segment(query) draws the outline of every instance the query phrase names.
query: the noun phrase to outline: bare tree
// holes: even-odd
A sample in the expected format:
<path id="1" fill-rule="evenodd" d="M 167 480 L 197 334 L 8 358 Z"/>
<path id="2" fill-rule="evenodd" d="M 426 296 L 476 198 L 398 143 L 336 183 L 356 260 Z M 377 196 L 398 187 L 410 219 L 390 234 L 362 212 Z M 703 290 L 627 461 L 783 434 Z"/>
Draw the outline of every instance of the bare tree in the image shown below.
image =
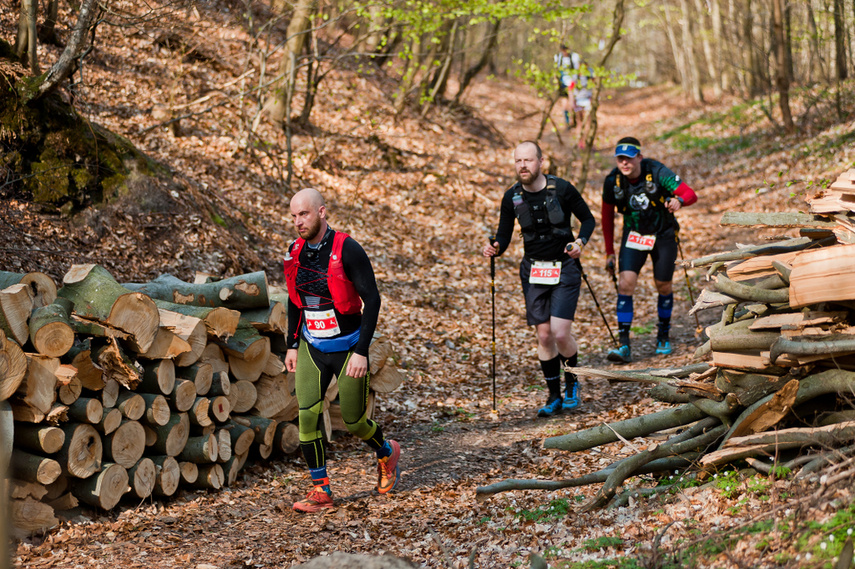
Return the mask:
<path id="1" fill-rule="evenodd" d="M 37 37 L 36 28 L 37 0 L 21 0 L 21 5 L 15 51 L 18 58 L 24 61 L 24 54 L 28 55 L 26 61 L 32 73 L 36 75 L 40 74 L 39 69 L 37 53 Z"/>
<path id="2" fill-rule="evenodd" d="M 775 60 L 776 64 L 776 85 L 779 97 L 779 104 L 782 114 L 782 121 L 785 129 L 789 134 L 795 130 L 789 102 L 790 75 L 788 65 L 786 38 L 784 31 L 784 0 L 772 0 L 773 16 L 772 22 L 776 48 Z"/>

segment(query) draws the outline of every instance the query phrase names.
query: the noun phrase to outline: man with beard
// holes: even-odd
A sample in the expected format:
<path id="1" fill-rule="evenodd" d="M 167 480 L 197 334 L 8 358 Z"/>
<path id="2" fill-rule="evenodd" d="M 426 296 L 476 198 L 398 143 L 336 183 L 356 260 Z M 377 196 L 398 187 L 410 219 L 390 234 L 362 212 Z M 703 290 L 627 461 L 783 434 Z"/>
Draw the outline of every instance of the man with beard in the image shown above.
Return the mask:
<path id="1" fill-rule="evenodd" d="M 385 494 L 394 489 L 400 477 L 399 459 L 400 447 L 396 441 L 385 438 L 379 425 L 366 416 L 369 381 L 368 349 L 378 320 L 381 301 L 372 266 L 363 248 L 352 238 L 329 227 L 324 199 L 317 190 L 309 188 L 298 192 L 290 201 L 291 214 L 300 237 L 289 248 L 284 261 L 284 272 L 289 295 L 286 369 L 295 373 L 296 394 L 299 405 L 299 433 L 301 449 L 308 466 L 314 486 L 306 498 L 293 504 L 294 511 L 310 513 L 334 506 L 319 423 L 323 409 L 324 396 L 333 376 L 337 377 L 342 417 L 349 431 L 368 444 L 376 453 L 378 460 L 378 493 Z"/>
<path id="2" fill-rule="evenodd" d="M 637 283 L 639 273 L 649 254 L 653 265 L 654 282 L 658 292 L 658 328 L 656 354 L 669 355 L 672 350 L 669 337 L 673 298 L 672 282 L 678 250 L 678 224 L 674 214 L 683 207 L 691 205 L 697 201 L 696 193 L 675 174 L 661 163 L 641 156 L 639 139 L 626 137 L 618 141 L 615 152 L 617 166 L 609 173 L 604 182 L 602 197 L 602 226 L 605 244 L 607 271 L 613 276 L 615 269 L 614 234 L 615 207 L 622 213 L 624 221 L 619 262 L 619 280 L 617 306 L 617 316 L 620 346 L 610 351 L 606 357 L 612 362 L 631 363 L 630 332 L 633 317 L 633 293 Z"/>
<path id="3" fill-rule="evenodd" d="M 565 372 L 566 396 L 561 398 L 561 371 L 566 367 L 576 367 L 578 359 L 576 339 L 572 329 L 581 283 L 581 266 L 578 260 L 595 227 L 595 221 L 586 203 L 573 185 L 565 180 L 542 173 L 543 158 L 541 149 L 535 142 L 525 141 L 515 149 L 514 158 L 518 182 L 506 191 L 501 203 L 500 218 L 495 241 L 483 247 L 483 256 L 500 256 L 510 244 L 515 218 L 519 220 L 524 246 L 524 256 L 520 265 L 520 275 L 526 306 L 526 324 L 535 326 L 538 356 L 549 392 L 547 404 L 538 410 L 538 417 L 549 417 L 578 407 L 580 403 L 578 382 L 574 374 Z M 574 239 L 571 224 L 571 214 L 581 222 L 578 238 Z"/>

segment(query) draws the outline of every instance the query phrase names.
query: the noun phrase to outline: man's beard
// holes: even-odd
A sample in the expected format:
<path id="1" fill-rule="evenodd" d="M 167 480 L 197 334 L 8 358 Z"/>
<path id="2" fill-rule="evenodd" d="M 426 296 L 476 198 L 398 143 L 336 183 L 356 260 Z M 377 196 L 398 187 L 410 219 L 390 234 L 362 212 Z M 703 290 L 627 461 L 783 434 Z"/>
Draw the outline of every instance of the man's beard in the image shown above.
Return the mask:
<path id="1" fill-rule="evenodd" d="M 301 234 L 302 238 L 308 241 L 312 241 L 319 233 L 321 228 L 321 219 L 319 218 L 310 226 L 303 229 L 305 234 Z"/>
<path id="2" fill-rule="evenodd" d="M 537 177 L 540 172 L 536 173 L 530 170 L 523 172 L 517 172 L 517 178 L 520 183 L 527 185 L 532 183 Z"/>

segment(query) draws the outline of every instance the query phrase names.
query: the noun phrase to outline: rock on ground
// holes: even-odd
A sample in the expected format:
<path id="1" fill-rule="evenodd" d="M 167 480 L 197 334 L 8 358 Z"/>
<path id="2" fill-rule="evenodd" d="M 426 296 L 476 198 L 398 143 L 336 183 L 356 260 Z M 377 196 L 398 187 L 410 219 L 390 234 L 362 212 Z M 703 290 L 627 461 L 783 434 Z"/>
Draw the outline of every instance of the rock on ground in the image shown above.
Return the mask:
<path id="1" fill-rule="evenodd" d="M 328 556 L 318 557 L 298 566 L 307 569 L 340 569 L 344 568 L 351 569 L 411 569 L 419 567 L 403 559 L 388 555 L 380 556 L 371 556 L 336 552 Z"/>

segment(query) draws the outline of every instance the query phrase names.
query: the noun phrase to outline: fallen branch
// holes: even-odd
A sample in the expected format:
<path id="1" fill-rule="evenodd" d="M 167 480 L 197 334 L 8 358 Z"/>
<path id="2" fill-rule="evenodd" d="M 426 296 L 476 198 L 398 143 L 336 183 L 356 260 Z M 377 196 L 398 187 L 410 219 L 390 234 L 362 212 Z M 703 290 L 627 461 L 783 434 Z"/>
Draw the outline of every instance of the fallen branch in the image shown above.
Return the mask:
<path id="1" fill-rule="evenodd" d="M 827 238 L 820 241 L 815 241 L 805 237 L 794 238 L 778 243 L 770 245 L 758 245 L 745 247 L 732 251 L 715 254 L 693 260 L 680 262 L 689 267 L 696 267 L 708 265 L 718 262 L 741 260 L 763 255 L 770 255 L 798 251 L 806 249 L 815 243 L 820 246 L 833 244 L 836 240 L 835 238 Z"/>
<path id="2" fill-rule="evenodd" d="M 799 355 L 839 355 L 855 352 L 855 338 L 851 335 L 838 334 L 827 336 L 820 340 L 811 340 L 807 339 L 801 340 L 789 339 L 783 336 L 779 337 L 770 348 L 770 361 L 774 364 L 779 357 L 784 354 Z"/>
<path id="3" fill-rule="evenodd" d="M 789 302 L 789 289 L 783 289 L 771 290 L 743 284 L 732 280 L 723 275 L 718 275 L 715 280 L 714 285 L 715 289 L 722 294 L 745 301 L 761 302 L 771 304 Z"/>

